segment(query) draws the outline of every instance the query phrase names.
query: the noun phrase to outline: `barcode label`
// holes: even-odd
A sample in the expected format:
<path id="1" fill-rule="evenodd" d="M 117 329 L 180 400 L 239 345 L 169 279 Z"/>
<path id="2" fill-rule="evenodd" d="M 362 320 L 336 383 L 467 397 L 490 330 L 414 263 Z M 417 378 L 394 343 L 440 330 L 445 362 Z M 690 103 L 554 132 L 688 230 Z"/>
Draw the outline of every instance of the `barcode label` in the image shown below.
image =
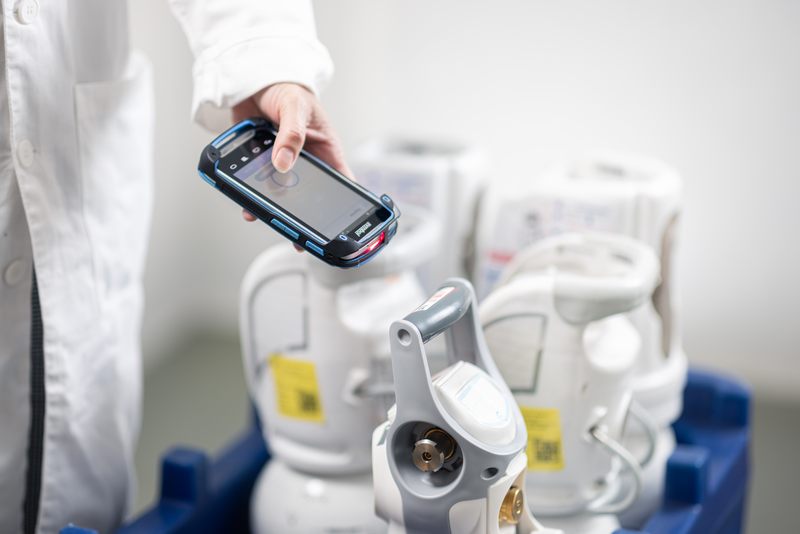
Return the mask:
<path id="1" fill-rule="evenodd" d="M 267 358 L 274 380 L 278 413 L 284 417 L 312 422 L 323 423 L 324 417 L 316 377 L 314 364 L 310 362 L 291 359 L 273 353 Z"/>
<path id="2" fill-rule="evenodd" d="M 564 468 L 559 410 L 520 407 L 526 426 L 528 434 L 528 446 L 527 451 L 528 469 L 534 471 L 556 471 Z"/>
<path id="3" fill-rule="evenodd" d="M 302 412 L 311 414 L 319 412 L 317 397 L 315 394 L 309 392 L 303 391 L 298 391 L 297 393 L 299 397 L 299 407 Z"/>
<path id="4" fill-rule="evenodd" d="M 533 440 L 535 458 L 537 463 L 545 463 L 549 464 L 560 461 L 561 452 L 560 449 L 560 443 L 556 441 L 544 441 L 537 439 Z"/>

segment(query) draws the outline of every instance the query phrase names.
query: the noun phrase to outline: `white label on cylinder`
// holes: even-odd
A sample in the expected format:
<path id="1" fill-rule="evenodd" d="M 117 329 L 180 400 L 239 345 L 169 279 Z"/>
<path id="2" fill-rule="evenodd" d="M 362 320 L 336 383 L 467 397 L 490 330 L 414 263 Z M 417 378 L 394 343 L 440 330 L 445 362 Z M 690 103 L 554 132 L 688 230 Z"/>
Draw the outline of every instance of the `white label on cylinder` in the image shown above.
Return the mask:
<path id="1" fill-rule="evenodd" d="M 424 311 L 430 308 L 443 298 L 456 289 L 453 287 L 445 287 L 438 291 L 432 296 L 422 305 L 414 311 Z"/>
<path id="2" fill-rule="evenodd" d="M 471 380 L 462 390 L 458 397 L 458 402 L 479 422 L 487 426 L 503 426 L 509 421 L 509 406 L 503 394 L 486 376 L 478 375 Z"/>

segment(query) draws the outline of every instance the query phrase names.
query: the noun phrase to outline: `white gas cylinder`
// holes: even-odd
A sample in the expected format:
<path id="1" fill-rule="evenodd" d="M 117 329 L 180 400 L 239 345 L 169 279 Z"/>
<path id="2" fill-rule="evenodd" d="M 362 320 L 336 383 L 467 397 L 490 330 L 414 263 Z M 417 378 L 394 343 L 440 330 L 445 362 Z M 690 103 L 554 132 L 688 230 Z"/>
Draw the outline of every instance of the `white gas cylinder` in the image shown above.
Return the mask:
<path id="1" fill-rule="evenodd" d="M 481 304 L 481 320 L 489 348 L 524 415 L 528 432 L 528 501 L 534 514 L 565 516 L 588 512 L 609 514 L 620 512 L 633 504 L 641 491 L 641 470 L 638 460 L 620 444 L 628 415 L 642 416 L 649 429 L 651 449 L 654 444 L 656 428 L 641 410 L 631 409 L 634 366 L 642 345 L 639 333 L 622 313 L 647 304 L 658 279 L 658 259 L 650 247 L 633 239 L 613 234 L 568 234 L 539 241 L 520 252 L 506 268 L 498 286 Z M 632 485 L 624 488 L 618 471 L 624 466 L 633 479 Z"/>
<path id="2" fill-rule="evenodd" d="M 486 181 L 489 160 L 486 151 L 479 146 L 458 141 L 420 137 L 387 136 L 371 139 L 352 151 L 349 162 L 360 184 L 371 190 L 386 192 L 402 210 L 406 206 L 416 206 L 430 211 L 438 217 L 443 229 L 434 258 L 417 269 L 425 291 L 430 292 L 446 278 L 455 276 L 470 277 L 474 259 L 475 208 Z"/>

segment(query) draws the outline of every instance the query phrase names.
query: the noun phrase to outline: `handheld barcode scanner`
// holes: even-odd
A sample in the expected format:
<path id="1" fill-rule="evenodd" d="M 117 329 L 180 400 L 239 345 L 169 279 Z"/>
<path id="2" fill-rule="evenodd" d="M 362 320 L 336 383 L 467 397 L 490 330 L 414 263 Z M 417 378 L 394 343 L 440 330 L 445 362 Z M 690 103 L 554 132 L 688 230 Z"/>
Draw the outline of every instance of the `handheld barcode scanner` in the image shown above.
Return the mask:
<path id="1" fill-rule="evenodd" d="M 640 462 L 649 461 L 657 429 L 644 412 L 631 403 L 633 370 L 641 345 L 639 333 L 621 313 L 632 310 L 650 298 L 658 280 L 659 261 L 650 247 L 633 239 L 611 234 L 571 234 L 542 240 L 521 252 L 502 274 L 500 286 L 484 300 L 479 311 L 487 342 L 499 369 L 521 409 L 528 427 L 528 500 L 535 515 L 570 515 L 584 512 L 613 514 L 624 510 L 636 500 L 641 489 L 641 463 L 619 444 L 628 413 L 642 420 L 650 430 L 650 452 Z M 623 491 L 617 471 L 623 465 L 632 475 L 634 482 Z"/>
<path id="2" fill-rule="evenodd" d="M 282 173 L 273 166 L 271 159 L 277 132 L 265 118 L 253 117 L 238 123 L 220 135 L 203 150 L 198 165 L 198 172 L 201 178 L 265 223 L 281 235 L 325 263 L 342 268 L 358 267 L 368 262 L 386 246 L 395 234 L 400 211 L 386 193 L 378 197 L 306 151 L 302 149 L 292 169 Z"/>
<path id="3" fill-rule="evenodd" d="M 321 532 L 358 532 L 364 534 L 379 534 L 386 531 L 386 524 L 375 516 L 372 504 L 370 437 L 373 429 L 385 419 L 387 409 L 394 401 L 391 385 L 390 351 L 386 332 L 400 310 L 413 309 L 425 296 L 413 268 L 430 258 L 440 231 L 437 220 L 425 211 L 409 209 L 405 214 L 405 221 L 391 247 L 361 268 L 345 270 L 330 267 L 307 254 L 298 254 L 289 244 L 277 245 L 265 251 L 250 266 L 242 284 L 240 299 L 240 321 L 243 361 L 250 393 L 262 422 L 265 438 L 273 457 L 257 480 L 251 500 L 251 523 L 254 534 L 311 534 Z"/>
<path id="4" fill-rule="evenodd" d="M 531 515 L 525 503 L 525 423 L 485 344 L 475 308 L 475 293 L 468 281 L 456 278 L 449 280 L 425 303 L 403 319 L 394 322 L 389 330 L 397 403 L 389 412 L 389 420 L 374 431 L 372 443 L 376 514 L 388 521 L 390 534 L 439 534 L 556 532 L 542 527 Z M 433 378 L 430 374 L 424 343 L 445 332 L 449 367 Z"/>

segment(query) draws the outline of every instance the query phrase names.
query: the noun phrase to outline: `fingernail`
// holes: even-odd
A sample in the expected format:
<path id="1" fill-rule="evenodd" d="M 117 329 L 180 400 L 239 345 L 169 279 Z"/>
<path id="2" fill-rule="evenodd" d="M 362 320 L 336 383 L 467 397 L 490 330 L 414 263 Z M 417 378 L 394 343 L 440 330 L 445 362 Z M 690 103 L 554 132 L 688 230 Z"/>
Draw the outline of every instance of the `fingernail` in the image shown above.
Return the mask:
<path id="1" fill-rule="evenodd" d="M 282 173 L 287 172 L 290 168 L 292 164 L 294 158 L 294 154 L 292 150 L 286 147 L 280 149 L 274 162 L 274 165 L 277 170 Z"/>

